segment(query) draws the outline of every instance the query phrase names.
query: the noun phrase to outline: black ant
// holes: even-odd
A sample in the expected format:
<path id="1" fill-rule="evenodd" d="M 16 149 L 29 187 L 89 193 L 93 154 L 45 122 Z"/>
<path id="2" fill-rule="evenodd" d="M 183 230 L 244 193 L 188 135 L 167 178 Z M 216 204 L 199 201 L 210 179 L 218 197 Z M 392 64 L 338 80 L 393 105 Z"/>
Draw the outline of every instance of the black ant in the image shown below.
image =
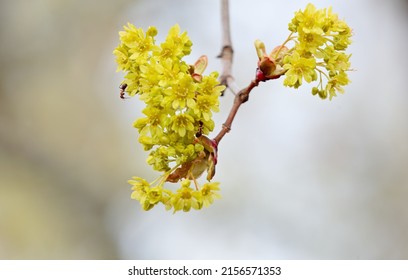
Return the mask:
<path id="1" fill-rule="evenodd" d="M 202 136 L 203 123 L 200 119 L 199 123 L 199 127 L 198 130 L 196 134 L 196 136 L 198 139 L 201 135 Z"/>
<path id="2" fill-rule="evenodd" d="M 120 98 L 122 99 L 126 99 L 125 94 L 125 89 L 127 88 L 127 84 L 125 83 L 124 83 L 119 86 L 120 90 Z"/>

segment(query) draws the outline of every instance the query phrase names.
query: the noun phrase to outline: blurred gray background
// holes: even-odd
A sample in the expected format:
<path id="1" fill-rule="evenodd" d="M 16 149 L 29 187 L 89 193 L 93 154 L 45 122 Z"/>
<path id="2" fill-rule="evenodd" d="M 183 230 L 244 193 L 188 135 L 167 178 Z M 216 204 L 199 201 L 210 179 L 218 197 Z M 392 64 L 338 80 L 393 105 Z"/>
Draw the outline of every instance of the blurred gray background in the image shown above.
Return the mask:
<path id="1" fill-rule="evenodd" d="M 307 86 L 297 90 L 283 88 L 282 79 L 262 84 L 251 93 L 249 102 L 241 107 L 231 132 L 221 141 L 215 181 L 220 181 L 223 198 L 207 209 L 174 215 L 159 205 L 149 212 L 143 212 L 137 201 L 130 199 L 130 187 L 126 182 L 133 174 L 152 180 L 158 175 L 145 164 L 146 153 L 137 141 L 137 131 L 131 125 L 140 115 L 143 105 L 138 99 L 120 100 L 118 90 L 123 74 L 117 72 L 112 52 L 118 43 L 118 31 L 128 22 L 144 28 L 154 24 L 159 30 L 158 40 L 162 41 L 171 25 L 179 23 L 182 30 L 187 30 L 194 44 L 192 53 L 187 59 L 191 62 L 204 53 L 210 58 L 208 71 L 222 69 L 217 56 L 221 50 L 220 1 L 152 1 L 142 0 L 88 1 L 13 0 L 0 3 L 0 259 L 408 259 L 408 168 L 407 17 L 408 7 L 406 1 L 313 1 L 318 8 L 330 6 L 353 28 L 351 84 L 345 88 L 346 93 L 328 102 L 312 96 Z M 258 1 L 230 0 L 232 38 L 235 51 L 233 71 L 239 88 L 245 87 L 254 76 L 257 58 L 253 43 L 255 39 L 263 40 L 269 50 L 284 41 L 288 33 L 287 25 L 296 10 L 304 8 L 308 1 Z M 221 112 L 215 116 L 217 132 L 227 115 L 234 97 L 229 92 L 221 101 Z"/>

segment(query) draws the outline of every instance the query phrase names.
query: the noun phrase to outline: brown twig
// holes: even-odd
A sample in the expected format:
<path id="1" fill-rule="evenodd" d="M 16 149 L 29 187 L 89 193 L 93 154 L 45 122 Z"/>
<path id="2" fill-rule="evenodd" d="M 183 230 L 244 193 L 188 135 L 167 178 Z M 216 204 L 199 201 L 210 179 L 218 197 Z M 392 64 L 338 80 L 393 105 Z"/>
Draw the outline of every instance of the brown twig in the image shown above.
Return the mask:
<path id="1" fill-rule="evenodd" d="M 220 83 L 228 88 L 233 81 L 232 72 L 233 51 L 230 31 L 229 8 L 229 0 L 221 0 L 221 10 L 222 32 L 222 49 L 220 55 L 218 56 L 222 61 L 222 73 L 220 77 Z"/>
<path id="2" fill-rule="evenodd" d="M 233 105 L 227 118 L 225 122 L 222 126 L 222 129 L 214 139 L 214 140 L 218 144 L 225 135 L 227 133 L 231 130 L 232 123 L 238 110 L 241 105 L 247 101 L 248 101 L 251 90 L 259 84 L 259 80 L 255 79 L 257 80 L 252 80 L 250 84 L 245 88 L 240 91 L 239 92 L 235 97 Z"/>
<path id="3" fill-rule="evenodd" d="M 251 81 L 249 85 L 245 88 L 239 91 L 235 97 L 234 102 L 226 121 L 222 126 L 221 130 L 213 140 L 218 144 L 225 135 L 227 133 L 231 130 L 232 123 L 239 108 L 239 107 L 249 99 L 249 95 L 253 88 L 257 87 L 260 82 L 264 82 L 270 80 L 278 79 L 284 72 L 266 76 L 263 73 L 260 69 L 257 69 L 255 79 Z"/>
<path id="4" fill-rule="evenodd" d="M 222 24 L 222 31 L 223 29 L 222 38 L 223 48 L 219 57 L 221 58 L 223 67 L 222 75 L 220 77 L 220 83 L 226 86 L 226 87 L 230 87 L 233 80 L 233 78 L 231 74 L 233 50 L 231 41 L 229 19 L 228 0 L 221 0 L 222 2 L 221 8 Z M 235 96 L 234 102 L 226 121 L 222 126 L 221 130 L 213 140 L 218 144 L 221 140 L 231 129 L 232 124 L 239 107 L 249 99 L 249 95 L 254 87 L 258 86 L 259 82 L 263 82 L 265 81 L 279 78 L 284 72 L 273 73 L 272 75 L 267 76 L 259 69 L 257 69 L 255 79 L 251 81 L 249 85 L 245 88 L 239 91 Z"/>
<path id="5" fill-rule="evenodd" d="M 221 10 L 222 32 L 222 49 L 219 57 L 222 61 L 222 73 L 220 77 L 220 83 L 224 85 L 228 88 L 231 84 L 233 80 L 232 74 L 233 51 L 230 32 L 229 13 L 229 5 L 228 0 L 221 0 Z M 241 90 L 236 94 L 233 105 L 227 118 L 227 119 L 223 125 L 221 130 L 218 134 L 214 139 L 216 141 L 217 145 L 225 135 L 227 133 L 231 130 L 232 123 L 238 110 L 242 103 L 246 102 L 248 100 L 250 91 L 259 84 L 259 80 L 255 79 L 245 88 Z"/>

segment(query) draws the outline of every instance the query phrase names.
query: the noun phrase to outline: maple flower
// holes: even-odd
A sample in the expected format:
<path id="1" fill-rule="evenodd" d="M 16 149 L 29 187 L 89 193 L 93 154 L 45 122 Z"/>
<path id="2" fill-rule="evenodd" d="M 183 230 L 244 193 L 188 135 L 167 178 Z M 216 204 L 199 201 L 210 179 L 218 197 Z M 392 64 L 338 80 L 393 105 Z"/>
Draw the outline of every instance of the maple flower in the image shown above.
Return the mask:
<path id="1" fill-rule="evenodd" d="M 318 84 L 312 88 L 312 94 L 317 95 L 324 99 L 328 97 L 331 99 L 339 93 L 344 93 L 343 87 L 350 83 L 347 73 L 350 69 L 350 64 L 349 60 L 351 55 L 344 53 L 351 42 L 351 29 L 345 21 L 339 19 L 337 14 L 334 14 L 331 7 L 327 9 L 318 9 L 312 4 L 308 4 L 304 10 L 297 11 L 289 24 L 289 30 L 291 32 L 283 44 L 277 47 L 268 55 L 266 51 L 264 43 L 259 40 L 255 41 L 255 47 L 259 58 L 257 79 L 260 81 L 277 78 L 283 75 L 285 76 L 284 85 L 287 86 L 297 88 L 302 85 L 303 81 L 310 83 L 318 80 Z M 294 43 L 293 47 L 285 46 L 290 42 Z"/>
<path id="2" fill-rule="evenodd" d="M 290 56 L 285 56 L 285 63 L 283 68 L 287 70 L 285 76 L 284 85 L 288 86 L 292 86 L 298 88 L 302 83 L 303 78 L 308 83 L 317 79 L 317 75 L 315 70 L 316 62 L 314 58 L 309 58 L 301 57 L 296 51 Z"/>
<path id="3" fill-rule="evenodd" d="M 201 190 L 203 205 L 206 207 L 210 206 L 213 203 L 214 199 L 218 199 L 222 197 L 221 196 L 218 192 L 220 190 L 218 182 L 209 182 L 211 183 L 207 183 L 202 186 Z"/>
<path id="4" fill-rule="evenodd" d="M 174 209 L 174 213 L 178 211 L 183 210 L 184 212 L 188 212 L 192 208 L 197 210 L 202 208 L 202 197 L 200 192 L 199 191 L 195 191 L 191 188 L 190 187 L 190 181 L 185 179 L 182 183 L 182 188 L 178 189 L 176 194 L 172 196 L 171 201 L 172 205 Z"/>
<path id="5" fill-rule="evenodd" d="M 343 87 L 349 83 L 347 72 L 350 68 L 349 55 L 344 53 L 350 43 L 351 31 L 350 27 L 343 21 L 339 19 L 337 15 L 332 12 L 332 8 L 324 9 L 317 9 L 314 5 L 309 3 L 304 10 L 296 12 L 294 17 L 289 25 L 289 30 L 292 31 L 290 37 L 295 43 L 294 49 L 290 50 L 284 60 L 285 64 L 282 66 L 288 70 L 285 75 L 284 85 L 297 88 L 302 84 L 302 79 L 309 83 L 313 81 L 319 80 L 318 86 L 312 89 L 312 94 L 318 94 L 322 99 L 335 97 L 337 92 L 344 93 Z M 327 80 L 326 85 L 323 79 Z"/>
<path id="6" fill-rule="evenodd" d="M 181 32 L 178 24 L 171 27 L 164 42 L 156 44 L 155 38 L 157 31 L 155 27 L 149 27 L 146 32 L 129 23 L 119 34 L 120 38 L 120 45 L 113 51 L 119 69 L 125 72 L 123 93 L 132 96 L 138 95 L 140 100 L 146 105 L 142 112 L 144 116 L 137 119 L 133 124 L 139 133 L 138 141 L 142 144 L 146 151 L 150 151 L 146 161 L 155 170 L 162 172 L 161 176 L 150 184 L 141 178 L 129 180 L 132 187 L 132 198 L 140 201 L 143 210 L 151 210 L 155 204 L 162 203 L 167 210 L 172 209 L 176 212 L 180 210 L 201 209 L 202 205 L 200 187 L 197 179 L 206 169 L 209 173 L 207 179 L 213 177 L 215 172 L 215 155 L 214 148 L 198 143 L 196 135 L 206 136 L 214 129 L 213 112 L 219 112 L 219 96 L 226 87 L 219 84 L 217 72 L 213 72 L 208 75 L 203 75 L 208 62 L 206 56 L 201 56 L 193 66 L 188 64 L 182 59 L 191 52 L 192 43 L 186 32 Z M 186 183 L 181 183 L 181 187 L 174 193 L 163 185 L 167 182 L 182 182 L 193 179 L 196 190 L 186 187 Z"/>

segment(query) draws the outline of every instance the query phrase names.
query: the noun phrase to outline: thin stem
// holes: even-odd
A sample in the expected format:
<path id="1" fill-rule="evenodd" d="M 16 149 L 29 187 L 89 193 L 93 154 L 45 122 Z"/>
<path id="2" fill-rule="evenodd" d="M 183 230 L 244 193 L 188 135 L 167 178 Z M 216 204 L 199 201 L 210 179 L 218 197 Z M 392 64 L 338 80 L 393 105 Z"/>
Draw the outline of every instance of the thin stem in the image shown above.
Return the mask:
<path id="1" fill-rule="evenodd" d="M 328 79 L 326 80 L 330 80 L 330 78 L 325 72 L 320 69 L 316 67 L 316 69 L 319 73 L 320 71 L 320 74 L 322 74 Z"/>
<path id="2" fill-rule="evenodd" d="M 191 169 L 188 173 L 188 178 L 192 178 L 193 181 L 196 189 L 198 191 L 199 189 L 197 180 L 193 175 Z"/>
<path id="3" fill-rule="evenodd" d="M 160 180 L 160 184 L 159 182 L 158 186 L 162 186 L 166 181 L 170 174 L 175 171 L 178 167 L 180 167 L 181 164 L 178 164 L 172 168 L 164 173 L 164 174 L 156 179 L 152 182 L 149 184 L 152 185 L 158 181 Z"/>
<path id="4" fill-rule="evenodd" d="M 220 82 L 228 87 L 231 87 L 233 80 L 231 73 L 232 63 L 232 58 L 233 52 L 231 40 L 230 35 L 229 16 L 228 5 L 228 0 L 222 0 L 221 10 L 222 22 L 223 29 L 222 38 L 223 46 L 221 54 L 218 56 L 221 58 L 223 66 L 223 70 L 222 74 L 220 78 Z M 221 129 L 214 139 L 214 141 L 218 144 L 222 139 L 231 129 L 232 124 L 240 106 L 247 101 L 248 101 L 250 92 L 262 81 L 266 81 L 272 79 L 276 79 L 280 77 L 282 73 L 271 76 L 265 77 L 263 73 L 258 69 L 257 70 L 256 78 L 250 82 L 250 84 L 245 88 L 239 91 L 235 96 L 233 105 L 226 120 Z M 291 33 L 285 42 L 285 45 L 291 38 Z"/>
<path id="5" fill-rule="evenodd" d="M 222 34 L 222 49 L 220 55 L 218 56 L 222 62 L 222 73 L 220 77 L 220 83 L 228 88 L 233 81 L 232 72 L 233 51 L 230 31 L 229 8 L 229 0 L 221 0 L 221 12 Z"/>
<path id="6" fill-rule="evenodd" d="M 292 40 L 296 37 L 290 37 L 292 36 L 294 32 L 291 32 L 287 38 L 282 44 L 279 48 L 275 55 L 275 58 L 277 58 L 279 54 L 282 49 L 286 44 L 287 43 L 291 40 Z"/>
<path id="7" fill-rule="evenodd" d="M 222 40 L 223 46 L 230 46 L 232 45 L 230 33 L 230 28 L 229 9 L 229 1 L 227 0 L 221 0 L 221 9 L 222 25 L 222 29 L 223 33 L 222 36 Z"/>

